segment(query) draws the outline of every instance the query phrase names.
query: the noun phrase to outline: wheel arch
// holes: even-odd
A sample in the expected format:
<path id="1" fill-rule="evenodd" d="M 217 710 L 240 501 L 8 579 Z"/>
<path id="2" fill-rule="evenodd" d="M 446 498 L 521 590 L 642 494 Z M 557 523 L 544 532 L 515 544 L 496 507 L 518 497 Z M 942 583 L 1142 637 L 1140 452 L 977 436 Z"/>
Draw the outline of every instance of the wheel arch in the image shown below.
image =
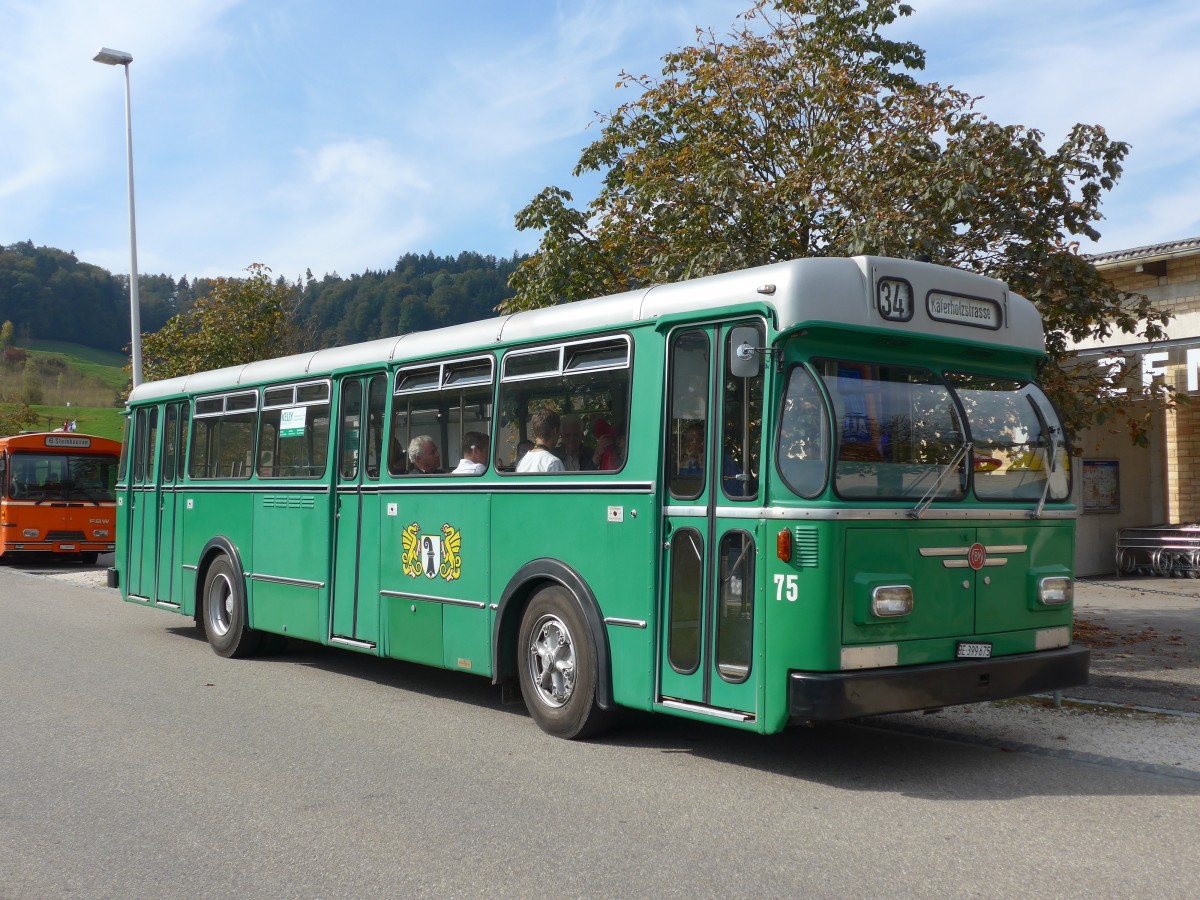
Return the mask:
<path id="1" fill-rule="evenodd" d="M 520 568 L 508 582 L 498 603 L 492 637 L 493 683 L 499 683 L 516 676 L 516 646 L 521 617 L 530 600 L 537 591 L 546 586 L 557 585 L 567 590 L 579 605 L 596 651 L 597 671 L 596 702 L 602 710 L 614 709 L 611 673 L 611 659 L 607 633 L 596 597 L 582 576 L 567 564 L 555 559 L 545 558 L 531 561 Z"/>
<path id="2" fill-rule="evenodd" d="M 210 566 L 217 557 L 223 555 L 227 557 L 241 588 L 243 598 L 247 597 L 247 582 L 240 555 L 235 544 L 224 536 L 218 535 L 210 539 L 199 554 L 193 595 L 194 611 L 194 618 L 198 624 L 202 623 L 204 586 Z"/>

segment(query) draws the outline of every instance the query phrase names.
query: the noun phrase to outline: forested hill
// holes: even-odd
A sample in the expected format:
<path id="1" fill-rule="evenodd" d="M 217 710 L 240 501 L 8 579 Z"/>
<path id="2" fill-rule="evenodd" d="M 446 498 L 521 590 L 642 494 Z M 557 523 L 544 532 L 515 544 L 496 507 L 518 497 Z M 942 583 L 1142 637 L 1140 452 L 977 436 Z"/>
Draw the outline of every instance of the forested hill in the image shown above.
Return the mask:
<path id="1" fill-rule="evenodd" d="M 368 272 L 345 279 L 330 274 L 320 281 L 310 278 L 303 287 L 298 310 L 299 319 L 320 346 L 340 345 L 468 322 L 496 315 L 495 306 L 513 294 L 506 284 L 511 273 L 522 262 L 520 257 L 501 259 L 465 251 L 454 258 L 406 253 L 389 272 Z"/>
<path id="2" fill-rule="evenodd" d="M 393 269 L 342 278 L 334 273 L 318 280 L 309 274 L 303 283 L 294 285 L 298 322 L 314 346 L 344 344 L 471 321 L 492 316 L 497 304 L 512 294 L 506 282 L 522 258 L 501 259 L 465 251 L 456 257 L 409 253 L 401 257 Z M 17 339 L 48 339 L 68 341 L 105 350 L 124 351 L 129 342 L 128 277 L 78 260 L 73 253 L 25 242 L 0 247 L 0 322 L 12 321 Z M 209 280 L 144 274 L 139 276 L 141 331 L 152 332 L 209 291 Z"/>

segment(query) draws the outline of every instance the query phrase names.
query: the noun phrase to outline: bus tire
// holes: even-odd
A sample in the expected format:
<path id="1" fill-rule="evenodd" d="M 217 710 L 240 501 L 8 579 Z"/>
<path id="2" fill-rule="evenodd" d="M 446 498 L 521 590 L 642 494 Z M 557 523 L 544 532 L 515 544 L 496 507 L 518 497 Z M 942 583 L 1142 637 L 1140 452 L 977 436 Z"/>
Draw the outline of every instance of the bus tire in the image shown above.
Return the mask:
<path id="1" fill-rule="evenodd" d="M 223 657 L 230 658 L 250 656 L 259 648 L 263 634 L 248 627 L 245 598 L 240 579 L 226 556 L 222 555 L 214 559 L 207 572 L 204 583 L 202 620 L 207 638 L 214 652 Z"/>
<path id="2" fill-rule="evenodd" d="M 598 734 L 610 724 L 611 715 L 599 706 L 597 699 L 598 666 L 596 649 L 579 605 L 567 590 L 556 585 L 543 588 L 533 596 L 523 614 L 518 635 L 518 677 L 525 704 L 532 718 L 545 733 L 566 739 L 586 738 Z"/>
<path id="3" fill-rule="evenodd" d="M 79 559 L 82 565 L 89 566 L 97 564 L 99 553 L 92 551 L 80 553 Z"/>

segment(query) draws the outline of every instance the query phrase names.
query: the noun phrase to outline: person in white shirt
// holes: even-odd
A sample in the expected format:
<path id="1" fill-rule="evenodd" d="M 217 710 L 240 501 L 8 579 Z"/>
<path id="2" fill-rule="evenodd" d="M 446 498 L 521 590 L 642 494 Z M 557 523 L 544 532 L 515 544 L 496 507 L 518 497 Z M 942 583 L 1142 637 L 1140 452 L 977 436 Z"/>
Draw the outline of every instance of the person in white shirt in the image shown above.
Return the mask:
<path id="1" fill-rule="evenodd" d="M 455 475 L 480 475 L 486 472 L 489 447 L 489 438 L 480 432 L 470 431 L 463 435 L 462 457 L 457 466 L 450 474 Z"/>
<path id="2" fill-rule="evenodd" d="M 534 446 L 519 462 L 516 469 L 517 473 L 544 473 L 565 471 L 563 463 L 552 451 L 558 440 L 560 428 L 560 416 L 551 410 L 543 409 L 534 413 L 530 420 L 530 428 L 534 441 Z"/>

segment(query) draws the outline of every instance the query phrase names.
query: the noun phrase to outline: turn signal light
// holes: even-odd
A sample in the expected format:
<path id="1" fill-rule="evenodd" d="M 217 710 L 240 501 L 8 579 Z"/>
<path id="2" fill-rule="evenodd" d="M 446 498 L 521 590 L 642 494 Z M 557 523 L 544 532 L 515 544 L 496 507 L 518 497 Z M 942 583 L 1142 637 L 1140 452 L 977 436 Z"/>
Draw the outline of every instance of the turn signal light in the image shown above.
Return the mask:
<path id="1" fill-rule="evenodd" d="M 791 530 L 785 528 L 780 531 L 777 536 L 777 557 L 784 562 L 790 562 L 792 557 L 792 535 Z"/>

